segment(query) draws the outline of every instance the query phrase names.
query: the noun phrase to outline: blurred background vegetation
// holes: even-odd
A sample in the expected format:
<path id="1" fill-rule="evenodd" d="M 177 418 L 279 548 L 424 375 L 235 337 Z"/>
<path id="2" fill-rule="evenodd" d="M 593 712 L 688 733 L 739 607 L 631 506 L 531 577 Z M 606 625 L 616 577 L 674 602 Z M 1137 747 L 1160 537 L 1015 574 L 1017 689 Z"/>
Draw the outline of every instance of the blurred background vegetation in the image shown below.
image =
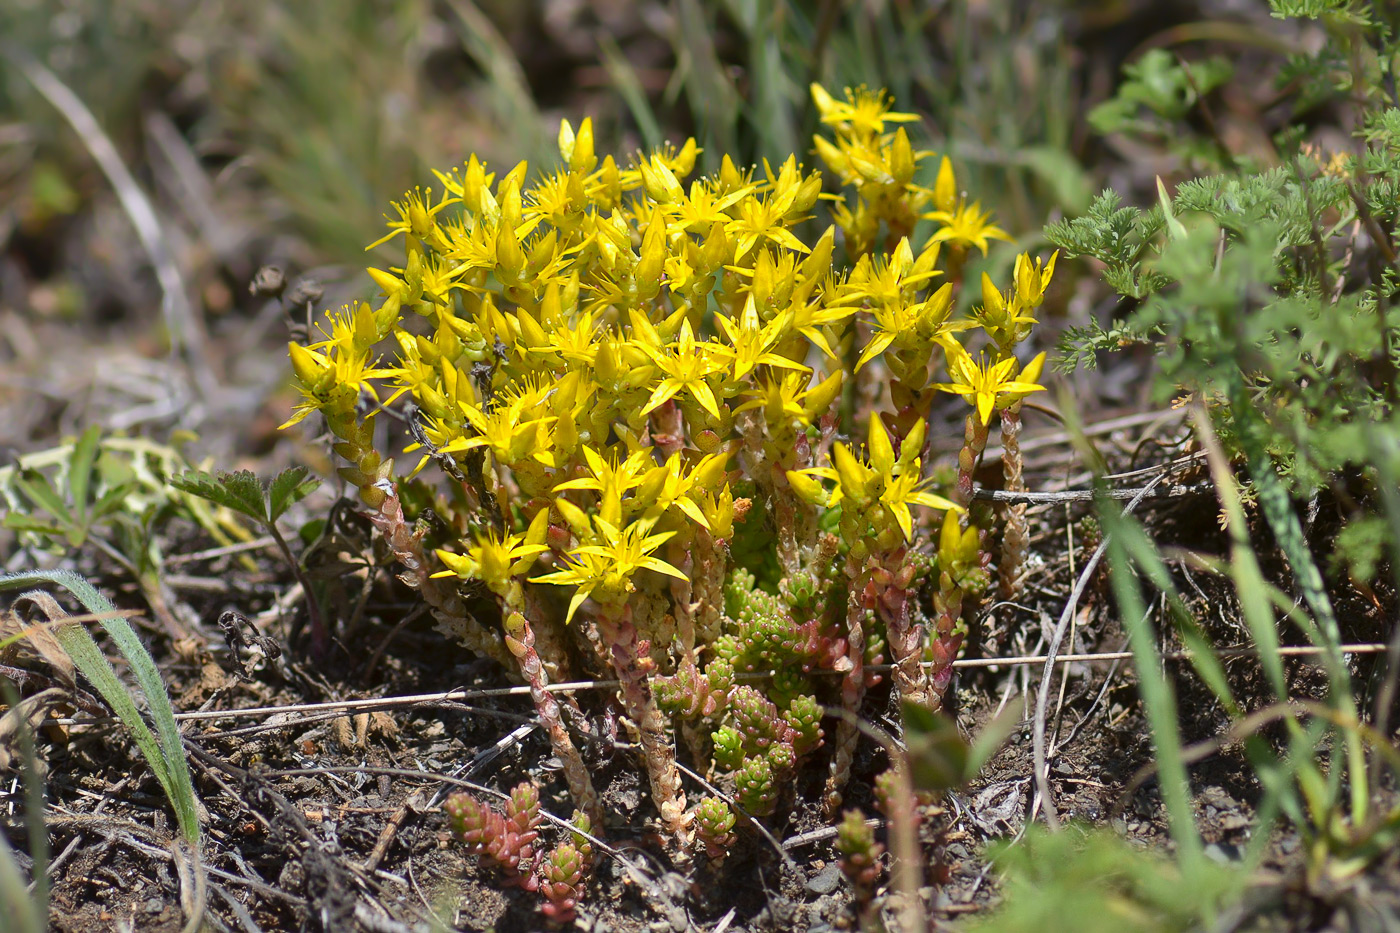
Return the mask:
<path id="1" fill-rule="evenodd" d="M 250 350 L 274 347 L 286 334 L 266 300 L 249 294 L 248 282 L 264 263 L 312 275 L 325 286 L 324 307 L 370 291 L 363 244 L 377 237 L 390 199 L 475 152 L 502 169 L 522 158 L 550 166 L 559 118 L 593 117 L 601 151 L 625 152 L 694 134 L 705 150 L 700 168 L 713 169 L 726 152 L 741 163 L 809 154 L 815 119 L 807 85 L 887 87 L 903 110 L 918 112 L 915 145 L 952 156 L 960 181 L 1020 242 L 992 252 L 992 265 L 1008 264 L 1018 249 L 1044 249 L 1043 224 L 1082 211 L 1105 184 L 1150 198 L 1152 176 L 1184 165 L 1168 139 L 1152 152 L 1095 132 L 1086 115 L 1112 94 L 1123 64 L 1158 46 L 1192 58 L 1225 52 L 1234 61 L 1293 42 L 1260 2 L 1153 3 L 1148 0 L 943 0 L 820 0 L 599 0 L 439 0 L 0 0 L 0 360 L 25 373 L 0 380 L 0 456 L 25 446 L 39 427 L 76 426 L 83 416 L 68 390 L 74 356 L 64 353 L 64 376 L 31 371 L 53 340 L 120 343 L 149 360 L 165 347 L 158 282 L 88 138 L 28 78 L 20 62 L 31 55 L 89 109 L 140 187 L 151 200 L 193 306 L 193 327 L 210 333 L 202 358 L 222 386 L 281 378 L 280 353 L 255 366 Z M 1268 158 L 1268 122 L 1258 89 L 1226 81 L 1211 93 L 1218 123 Z M 1065 274 L 1049 307 L 1055 316 L 1076 315 L 1074 276 Z M 254 428 L 231 446 L 246 453 L 271 442 Z M 37 387 L 51 399 L 37 408 L 21 398 Z"/>

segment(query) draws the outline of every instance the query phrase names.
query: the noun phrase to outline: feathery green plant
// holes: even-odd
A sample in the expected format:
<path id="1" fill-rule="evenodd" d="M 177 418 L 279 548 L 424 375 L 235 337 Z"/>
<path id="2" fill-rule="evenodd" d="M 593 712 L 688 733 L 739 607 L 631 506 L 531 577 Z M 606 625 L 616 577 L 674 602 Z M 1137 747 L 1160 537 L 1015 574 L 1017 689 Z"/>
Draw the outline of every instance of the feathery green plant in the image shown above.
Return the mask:
<path id="1" fill-rule="evenodd" d="M 1049 226 L 1046 236 L 1069 255 L 1089 255 L 1103 263 L 1105 281 L 1132 304 L 1123 318 L 1068 333 L 1063 366 L 1094 365 L 1097 355 L 1135 342 L 1156 348 L 1161 398 L 1188 393 L 1198 401 L 1198 437 L 1208 453 L 1231 542 L 1228 562 L 1190 554 L 1180 558 L 1228 577 L 1274 696 L 1274 706 L 1251 711 L 1234 695 L 1222 667 L 1176 590 L 1166 563 L 1140 526 L 1106 507 L 1100 516 L 1110 540 L 1115 594 L 1134 646 L 1143 696 L 1158 747 L 1162 785 L 1183 876 L 1200 870 L 1199 844 L 1177 737 L 1175 707 L 1142 624 L 1144 602 L 1131 568 L 1164 595 L 1198 674 L 1232 718 L 1264 791 L 1250 857 L 1257 860 L 1273 818 L 1284 814 L 1304 835 L 1310 879 L 1345 877 L 1363 868 L 1392 841 L 1400 811 L 1376 806 L 1380 764 L 1393 768 L 1394 750 L 1365 726 L 1342 650 L 1343 632 L 1329 584 L 1315 556 L 1301 501 L 1332 510 L 1346 524 L 1335 540 L 1346 575 L 1333 584 L 1364 588 L 1400 542 L 1392 501 L 1400 476 L 1393 458 L 1378 454 L 1400 442 L 1400 318 L 1395 228 L 1400 217 L 1400 115 L 1387 90 L 1389 66 L 1400 45 L 1388 15 L 1350 2 L 1273 3 L 1275 15 L 1318 18 L 1331 41 L 1307 70 L 1298 112 L 1323 97 L 1345 98 L 1355 106 L 1354 147 L 1326 153 L 1303 141 L 1301 128 L 1280 134 L 1281 165 L 1261 169 L 1221 152 L 1219 174 L 1182 181 L 1171 195 L 1159 178 L 1157 204 L 1149 209 L 1122 206 L 1116 193 L 1106 190 L 1085 215 Z M 1319 647 L 1330 690 L 1323 704 L 1299 704 L 1288 692 L 1278 648 L 1285 620 Z M 1289 567 L 1297 601 L 1265 578 L 1242 503 L 1250 497 Z M 1196 69 L 1159 60 L 1135 65 L 1122 99 L 1142 98 L 1144 75 Z M 1285 738 L 1281 751 L 1256 734 L 1263 723 L 1282 720 Z M 1280 82 L 1298 77 L 1303 63 L 1294 58 L 1279 69 Z M 1242 463 L 1243 486 L 1228 465 L 1233 457 Z"/>

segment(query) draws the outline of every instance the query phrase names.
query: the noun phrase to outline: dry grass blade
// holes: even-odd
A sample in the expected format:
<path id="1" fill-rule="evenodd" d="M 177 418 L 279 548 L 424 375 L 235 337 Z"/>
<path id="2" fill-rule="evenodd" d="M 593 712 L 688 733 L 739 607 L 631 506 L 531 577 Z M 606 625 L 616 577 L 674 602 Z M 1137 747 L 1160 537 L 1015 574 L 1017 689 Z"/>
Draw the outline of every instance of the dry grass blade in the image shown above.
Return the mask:
<path id="1" fill-rule="evenodd" d="M 22 744 L 21 738 L 27 733 L 31 733 L 46 719 L 49 712 L 56 706 L 65 702 L 69 692 L 60 687 L 50 687 L 13 704 L 0 718 L 0 771 L 6 771 L 13 765 Z"/>
<path id="2" fill-rule="evenodd" d="M 184 281 L 153 206 L 126 166 L 117 150 L 92 113 L 77 95 L 52 72 L 26 51 L 6 42 L 0 44 L 0 54 L 18 68 L 26 78 L 69 122 L 112 185 L 154 268 L 162 291 L 162 311 L 174 348 L 183 347 L 193 383 L 203 395 L 208 396 L 214 385 L 204 343 L 202 326 L 190 304 Z"/>
<path id="3" fill-rule="evenodd" d="M 40 624 L 24 625 L 15 613 L 7 611 L 0 614 L 0 650 L 19 641 L 24 641 L 52 668 L 55 675 L 64 685 L 71 688 L 75 686 L 73 662 L 51 630 L 52 624 Z"/>
<path id="4" fill-rule="evenodd" d="M 1079 600 L 1099 563 L 1107 552 L 1110 543 L 1107 535 L 1083 568 L 1058 621 L 1048 649 L 1044 670 L 1037 698 L 1034 734 L 1034 769 L 1037 788 L 1044 804 L 1047 824 L 1052 828 L 1058 828 L 1059 823 L 1049 779 L 1046 742 L 1046 718 L 1056 656 L 1061 641 L 1077 609 Z M 1139 489 L 1123 510 L 1124 515 L 1130 514 L 1137 506 L 1158 484 L 1163 476 Z"/>

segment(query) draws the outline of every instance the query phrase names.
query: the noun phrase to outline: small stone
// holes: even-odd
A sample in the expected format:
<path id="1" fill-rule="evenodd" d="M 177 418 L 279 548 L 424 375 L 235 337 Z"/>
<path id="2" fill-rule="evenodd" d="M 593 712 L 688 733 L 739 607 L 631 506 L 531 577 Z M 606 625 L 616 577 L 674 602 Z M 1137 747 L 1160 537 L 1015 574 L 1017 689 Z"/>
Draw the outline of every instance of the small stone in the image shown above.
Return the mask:
<path id="1" fill-rule="evenodd" d="M 1204 848 L 1204 855 L 1222 865 L 1233 865 L 1238 863 L 1242 857 L 1242 853 L 1239 847 L 1226 843 L 1211 843 Z"/>
<path id="2" fill-rule="evenodd" d="M 838 864 L 832 863 L 808 880 L 805 886 L 808 891 L 814 894 L 822 895 L 831 893 L 840 885 L 841 877 L 841 872 Z"/>

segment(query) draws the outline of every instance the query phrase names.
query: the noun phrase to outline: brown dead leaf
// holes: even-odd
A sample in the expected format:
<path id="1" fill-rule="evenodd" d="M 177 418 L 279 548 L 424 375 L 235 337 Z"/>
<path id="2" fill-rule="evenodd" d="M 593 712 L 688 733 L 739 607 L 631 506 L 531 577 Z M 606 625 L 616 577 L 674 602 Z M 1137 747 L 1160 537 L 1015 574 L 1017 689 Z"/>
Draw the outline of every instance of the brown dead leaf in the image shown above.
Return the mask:
<path id="1" fill-rule="evenodd" d="M 75 689 L 74 665 L 71 659 L 53 634 L 52 628 L 67 616 L 50 595 L 42 594 L 51 606 L 40 601 L 37 594 L 27 594 L 26 598 L 35 603 L 48 617 L 49 621 L 27 624 L 14 612 L 8 610 L 0 614 L 0 641 L 19 635 L 23 638 L 18 644 L 26 646 L 51 666 L 56 678 L 71 689 Z"/>
<path id="2" fill-rule="evenodd" d="M 14 760 L 23 756 L 23 746 L 21 740 L 22 729 L 33 735 L 54 707 L 68 703 L 68 696 L 64 689 L 53 686 L 23 700 L 0 716 L 0 771 L 9 770 Z M 36 757 L 35 766 L 43 775 L 43 762 Z"/>

